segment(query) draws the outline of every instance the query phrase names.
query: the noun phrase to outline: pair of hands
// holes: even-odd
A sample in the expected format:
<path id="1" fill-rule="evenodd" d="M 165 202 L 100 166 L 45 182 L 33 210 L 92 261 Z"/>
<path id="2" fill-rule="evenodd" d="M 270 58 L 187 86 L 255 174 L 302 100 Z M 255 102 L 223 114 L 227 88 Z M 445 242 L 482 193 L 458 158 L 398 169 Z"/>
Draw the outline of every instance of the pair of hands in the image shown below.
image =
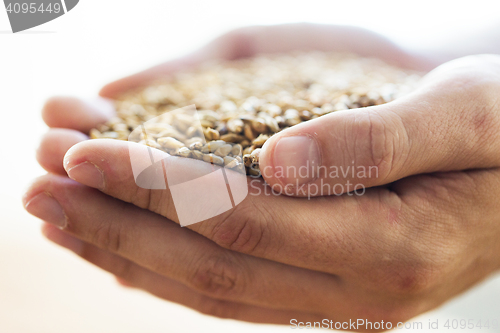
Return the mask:
<path id="1" fill-rule="evenodd" d="M 352 111 L 337 112 L 296 126 L 274 136 L 264 146 L 260 160 L 266 182 L 276 188 L 288 187 L 290 196 L 264 195 L 264 183 L 249 188 L 250 195 L 232 210 L 187 228 L 180 228 L 169 190 L 147 190 L 136 186 L 129 160 L 129 143 L 111 140 L 86 140 L 89 129 L 111 117 L 114 111 L 106 101 L 91 104 L 72 98 L 52 98 L 43 108 L 43 118 L 51 129 L 42 140 L 37 156 L 39 163 L 50 173 L 35 181 L 24 197 L 26 210 L 47 222 L 42 229 L 46 237 L 118 277 L 121 282 L 210 315 L 253 322 L 288 324 L 292 318 L 302 322 L 327 319 L 342 322 L 361 318 L 376 322 L 391 322 L 393 326 L 441 304 L 499 269 L 500 206 L 497 199 L 500 193 L 500 56 L 473 56 L 446 63 L 426 75 L 419 89 L 405 97 L 384 105 Z M 355 28 L 302 25 L 287 25 L 274 27 L 246 28 L 224 35 L 194 54 L 112 83 L 101 90 L 101 96 L 111 98 L 125 91 L 212 58 L 234 59 L 265 52 L 283 52 L 297 49 L 351 51 L 364 56 L 376 56 L 396 65 L 426 70 L 433 67 L 431 62 L 408 54 L 379 36 Z M 315 195 L 293 185 L 298 180 L 275 176 L 277 168 L 288 165 L 282 139 L 302 135 L 313 138 L 318 160 L 326 167 L 377 166 L 378 178 L 315 178 L 305 184 L 344 184 L 348 181 L 366 186 L 365 195 L 319 196 L 309 199 L 300 197 Z"/>

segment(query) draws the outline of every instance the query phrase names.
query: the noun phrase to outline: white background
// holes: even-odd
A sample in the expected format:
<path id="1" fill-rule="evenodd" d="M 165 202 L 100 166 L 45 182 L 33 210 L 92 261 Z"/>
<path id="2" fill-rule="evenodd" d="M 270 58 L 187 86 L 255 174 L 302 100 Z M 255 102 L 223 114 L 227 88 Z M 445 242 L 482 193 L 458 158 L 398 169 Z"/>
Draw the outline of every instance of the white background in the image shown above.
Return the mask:
<path id="1" fill-rule="evenodd" d="M 102 1 L 82 0 L 73 10 L 56 20 L 22 33 L 11 34 L 6 12 L 0 6 L 0 111 L 2 122 L 0 154 L 0 333 L 51 332 L 121 332 L 285 332 L 289 327 L 259 326 L 210 318 L 139 292 L 126 290 L 116 285 L 112 277 L 48 243 L 39 235 L 38 220 L 24 212 L 19 199 L 30 180 L 44 173 L 34 160 L 37 141 L 46 129 L 38 115 L 44 99 L 55 94 L 75 95 L 86 98 L 94 97 L 100 86 L 109 81 L 193 50 L 219 34 L 236 27 L 254 24 L 275 24 L 301 21 L 362 26 L 384 34 L 407 48 L 427 50 L 454 40 L 459 42 L 466 36 L 491 27 L 500 21 L 500 5 L 495 1 L 268 1 L 188 1 L 146 0 L 136 1 L 110 0 Z M 426 325 L 429 319 L 478 319 L 500 319 L 500 279 L 496 278 L 436 311 L 417 318 Z"/>

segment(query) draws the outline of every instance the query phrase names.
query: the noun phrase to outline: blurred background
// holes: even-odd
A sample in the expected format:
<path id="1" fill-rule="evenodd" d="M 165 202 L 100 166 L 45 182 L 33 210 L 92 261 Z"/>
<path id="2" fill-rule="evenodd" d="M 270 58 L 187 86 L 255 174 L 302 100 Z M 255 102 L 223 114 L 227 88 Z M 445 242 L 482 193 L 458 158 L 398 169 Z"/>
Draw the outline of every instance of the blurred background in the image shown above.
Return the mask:
<path id="1" fill-rule="evenodd" d="M 377 31 L 403 46 L 421 52 L 427 52 L 447 44 L 459 43 L 466 37 L 480 31 L 491 29 L 500 22 L 500 3 L 496 1 L 299 1 L 191 1 L 150 0 L 132 1 L 114 0 L 98 1 L 82 0 L 71 12 L 53 21 L 19 34 L 12 34 L 6 12 L 0 7 L 0 111 L 4 128 L 1 133 L 0 152 L 0 333 L 117 332 L 287 332 L 289 327 L 255 325 L 211 318 L 174 304 L 168 303 L 138 291 L 126 289 L 117 285 L 114 278 L 44 240 L 39 232 L 39 221 L 25 212 L 21 204 L 21 196 L 32 179 L 45 173 L 35 162 L 35 151 L 40 137 L 46 130 L 39 113 L 45 99 L 52 95 L 71 95 L 93 99 L 101 86 L 107 82 L 194 50 L 218 35 L 231 29 L 247 25 L 304 22 L 356 25 Z M 414 319 L 424 323 L 424 330 L 406 330 L 425 332 L 429 320 L 466 319 L 500 319 L 500 277 L 493 277 L 486 282 L 435 311 Z M 496 328 L 474 328 L 468 332 L 500 332 Z"/>

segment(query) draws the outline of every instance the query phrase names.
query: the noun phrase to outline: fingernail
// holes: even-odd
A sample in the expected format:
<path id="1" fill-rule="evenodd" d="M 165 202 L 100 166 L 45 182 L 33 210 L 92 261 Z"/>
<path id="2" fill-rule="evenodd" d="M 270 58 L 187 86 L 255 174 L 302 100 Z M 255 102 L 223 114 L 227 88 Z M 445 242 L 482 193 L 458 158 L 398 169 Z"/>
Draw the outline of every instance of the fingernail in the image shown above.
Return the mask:
<path id="1" fill-rule="evenodd" d="M 49 194 L 44 192 L 39 194 L 34 197 L 25 205 L 25 209 L 31 214 L 43 220 L 60 228 L 66 227 L 67 223 L 67 218 L 61 206 L 56 199 L 55 199 Z"/>
<path id="2" fill-rule="evenodd" d="M 90 162 L 83 162 L 67 170 L 67 172 L 70 178 L 80 183 L 94 188 L 103 189 L 104 187 L 104 180 L 103 173 L 97 166 Z"/>
<path id="3" fill-rule="evenodd" d="M 320 166 L 320 157 L 319 148 L 315 140 L 308 136 L 291 136 L 280 138 L 275 147 L 273 160 L 275 177 L 279 178 L 282 182 L 284 186 L 299 186 L 307 183 L 313 181 L 316 177 L 314 169 Z"/>

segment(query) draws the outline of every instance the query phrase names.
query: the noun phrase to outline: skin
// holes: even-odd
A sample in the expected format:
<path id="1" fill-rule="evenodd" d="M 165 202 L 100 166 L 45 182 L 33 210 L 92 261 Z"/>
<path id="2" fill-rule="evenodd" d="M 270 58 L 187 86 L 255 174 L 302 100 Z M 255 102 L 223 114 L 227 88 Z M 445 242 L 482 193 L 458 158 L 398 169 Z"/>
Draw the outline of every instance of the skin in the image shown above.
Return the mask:
<path id="1" fill-rule="evenodd" d="M 57 97 L 48 101 L 41 113 L 50 130 L 42 140 L 37 156 L 39 162 L 49 173 L 35 181 L 23 199 L 28 211 L 44 220 L 43 233 L 49 239 L 116 276 L 121 283 L 214 316 L 261 323 L 289 324 L 293 317 L 303 322 L 327 319 L 343 322 L 360 318 L 397 324 L 438 306 L 482 280 L 499 269 L 500 206 L 497 201 L 500 191 L 500 138 L 497 130 L 500 122 L 500 56 L 487 55 L 467 57 L 446 63 L 427 74 L 418 90 L 395 102 L 355 111 L 337 112 L 281 132 L 266 143 L 261 156 L 261 167 L 274 171 L 276 143 L 285 136 L 308 135 L 317 143 L 323 166 L 347 166 L 354 157 L 357 166 L 379 166 L 379 177 L 367 179 L 322 179 L 332 185 L 350 180 L 367 186 L 365 195 L 319 196 L 292 186 L 290 196 L 265 196 L 263 182 L 253 181 L 248 197 L 232 210 L 198 224 L 180 229 L 169 190 L 150 190 L 139 188 L 135 183 L 129 161 L 129 147 L 136 150 L 137 145 L 113 140 L 87 140 L 85 132 L 111 115 L 109 106 L 96 106 L 73 98 Z M 372 55 L 399 66 L 427 71 L 438 65 L 433 60 L 409 54 L 380 36 L 358 28 L 306 25 L 287 25 L 272 27 L 245 28 L 220 37 L 196 53 L 112 83 L 102 89 L 100 95 L 107 98 L 208 59 L 233 59 L 265 52 L 283 52 L 296 49 L 352 51 L 364 56 Z M 270 172 L 264 179 L 272 186 L 282 186 L 284 181 Z M 177 162 L 187 173 L 196 172 L 196 160 L 187 165 Z"/>

